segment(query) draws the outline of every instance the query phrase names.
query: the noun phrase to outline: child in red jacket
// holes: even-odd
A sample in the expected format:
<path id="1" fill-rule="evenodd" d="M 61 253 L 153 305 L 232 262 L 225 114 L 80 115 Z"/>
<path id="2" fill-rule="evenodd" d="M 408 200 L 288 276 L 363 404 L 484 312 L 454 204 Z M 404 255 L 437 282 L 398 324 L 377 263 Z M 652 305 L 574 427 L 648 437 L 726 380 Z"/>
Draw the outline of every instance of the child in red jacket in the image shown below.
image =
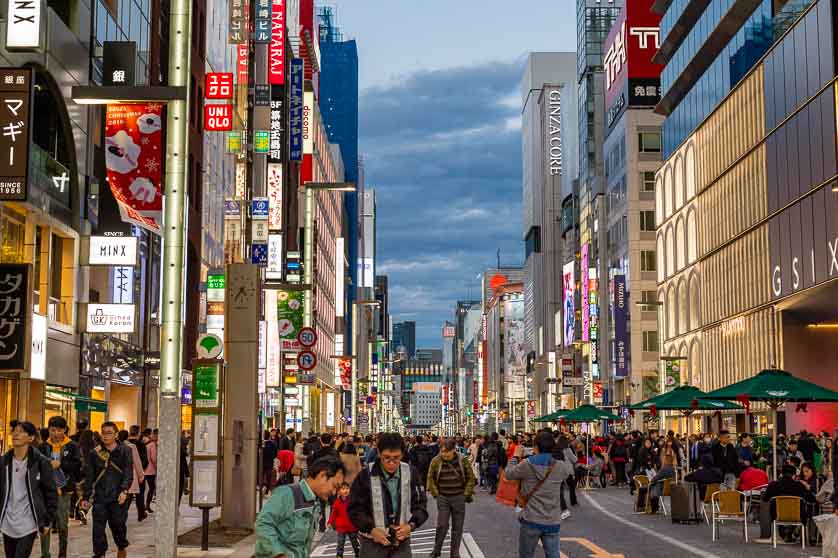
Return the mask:
<path id="1" fill-rule="evenodd" d="M 344 550 L 346 539 L 348 536 L 356 558 L 360 553 L 360 546 L 357 529 L 353 524 L 348 515 L 348 507 L 350 491 L 350 487 L 348 483 L 343 483 L 339 490 L 338 497 L 334 502 L 329 520 L 329 525 L 334 528 L 337 534 L 336 558 L 342 558 L 344 554 Z"/>

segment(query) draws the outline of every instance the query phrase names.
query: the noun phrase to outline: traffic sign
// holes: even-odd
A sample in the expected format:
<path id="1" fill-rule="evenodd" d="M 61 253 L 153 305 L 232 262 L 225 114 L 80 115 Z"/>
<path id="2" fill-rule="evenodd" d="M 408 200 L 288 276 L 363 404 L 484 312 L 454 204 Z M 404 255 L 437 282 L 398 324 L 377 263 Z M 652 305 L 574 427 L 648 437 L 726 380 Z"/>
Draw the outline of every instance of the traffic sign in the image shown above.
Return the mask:
<path id="1" fill-rule="evenodd" d="M 303 327 L 299 332 L 297 336 L 297 340 L 300 344 L 302 346 L 306 348 L 312 347 L 316 344 L 318 337 L 316 332 L 314 328 L 310 327 Z"/>
<path id="2" fill-rule="evenodd" d="M 306 350 L 299 353 L 297 357 L 297 363 L 300 369 L 307 371 L 311 370 L 315 368 L 317 364 L 317 357 L 315 353 L 311 351 Z"/>
<path id="3" fill-rule="evenodd" d="M 197 340 L 196 347 L 198 358 L 205 359 L 215 359 L 219 357 L 223 349 L 223 341 L 217 335 L 211 334 L 203 334 Z"/>

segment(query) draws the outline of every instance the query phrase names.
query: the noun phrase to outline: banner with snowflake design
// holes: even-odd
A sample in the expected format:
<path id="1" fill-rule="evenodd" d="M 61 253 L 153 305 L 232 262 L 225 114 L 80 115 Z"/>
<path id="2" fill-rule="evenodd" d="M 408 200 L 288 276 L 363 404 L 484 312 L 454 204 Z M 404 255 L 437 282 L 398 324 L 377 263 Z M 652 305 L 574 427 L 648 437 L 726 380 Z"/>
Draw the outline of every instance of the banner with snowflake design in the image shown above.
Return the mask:
<path id="1" fill-rule="evenodd" d="M 157 234 L 161 233 L 163 214 L 162 171 L 164 152 L 162 144 L 162 103 L 133 103 L 129 104 L 108 104 L 106 116 L 105 153 L 108 183 L 113 194 L 118 203 L 123 221 L 136 225 Z"/>

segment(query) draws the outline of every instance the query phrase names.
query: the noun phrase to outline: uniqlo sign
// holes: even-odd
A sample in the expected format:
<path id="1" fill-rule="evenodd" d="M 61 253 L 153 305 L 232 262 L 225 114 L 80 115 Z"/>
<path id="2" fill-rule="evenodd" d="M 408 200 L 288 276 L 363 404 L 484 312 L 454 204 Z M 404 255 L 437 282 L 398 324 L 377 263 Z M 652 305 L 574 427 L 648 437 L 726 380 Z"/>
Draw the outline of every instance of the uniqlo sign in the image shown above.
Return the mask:
<path id="1" fill-rule="evenodd" d="M 207 104 L 204 108 L 205 131 L 231 131 L 233 118 L 233 105 L 229 104 Z"/>
<path id="2" fill-rule="evenodd" d="M 228 100 L 233 98 L 233 73 L 220 73 L 214 72 L 206 74 L 205 83 L 205 91 L 206 99 L 217 99 Z"/>
<path id="3" fill-rule="evenodd" d="M 272 11 L 271 15 L 272 23 L 271 40 L 269 50 L 269 83 L 273 85 L 283 85 L 285 81 L 284 77 L 285 61 L 285 0 L 272 0 Z"/>

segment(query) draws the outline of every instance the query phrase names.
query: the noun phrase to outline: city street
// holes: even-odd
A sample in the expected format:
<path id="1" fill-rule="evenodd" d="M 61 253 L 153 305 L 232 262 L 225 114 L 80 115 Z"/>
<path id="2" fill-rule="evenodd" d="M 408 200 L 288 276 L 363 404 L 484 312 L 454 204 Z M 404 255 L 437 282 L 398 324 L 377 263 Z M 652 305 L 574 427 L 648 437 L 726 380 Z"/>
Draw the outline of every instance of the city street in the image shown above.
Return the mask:
<path id="1" fill-rule="evenodd" d="M 566 558 L 614 558 L 621 556 L 628 558 L 686 557 L 691 556 L 706 558 L 743 558 L 758 557 L 769 551 L 772 557 L 782 558 L 820 556 L 820 548 L 802 550 L 799 546 L 783 545 L 774 550 L 770 545 L 752 542 L 745 544 L 738 524 L 721 527 L 720 541 L 712 542 L 709 525 L 677 525 L 661 515 L 655 517 L 633 514 L 627 489 L 608 488 L 586 492 L 579 489 L 579 505 L 572 510 L 573 516 L 561 524 L 561 553 Z M 467 510 L 464 539 L 460 552 L 460 558 L 518 558 L 517 542 L 518 538 L 515 509 L 498 504 L 484 491 L 478 490 L 475 502 Z M 435 503 L 432 499 L 429 503 L 430 518 L 413 539 L 413 557 L 430 557 L 433 545 L 436 516 Z M 312 557 L 334 557 L 334 532 L 328 532 L 312 553 Z M 750 537 L 758 537 L 758 526 L 750 525 Z M 345 556 L 352 556 L 351 547 L 347 541 Z M 446 541 L 444 557 L 449 556 L 450 545 Z"/>

